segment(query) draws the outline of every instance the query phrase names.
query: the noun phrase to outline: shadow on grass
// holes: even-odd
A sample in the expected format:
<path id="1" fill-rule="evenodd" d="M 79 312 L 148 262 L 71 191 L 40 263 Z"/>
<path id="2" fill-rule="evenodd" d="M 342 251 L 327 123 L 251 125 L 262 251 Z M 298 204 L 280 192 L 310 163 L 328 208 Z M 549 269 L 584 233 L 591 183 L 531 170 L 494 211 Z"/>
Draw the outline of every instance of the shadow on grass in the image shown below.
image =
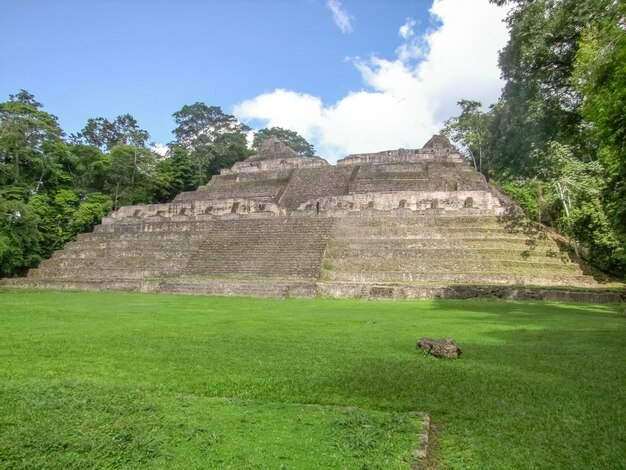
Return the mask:
<path id="1" fill-rule="evenodd" d="M 520 306 L 506 305 L 505 315 L 495 321 L 506 324 L 507 329 L 495 329 L 458 339 L 464 351 L 461 360 L 441 360 L 416 352 L 406 359 L 392 360 L 365 358 L 323 385 L 334 393 L 364 402 L 375 408 L 426 411 L 436 423 L 445 427 L 441 440 L 444 467 L 466 468 L 480 462 L 488 468 L 618 468 L 626 459 L 626 429 L 623 425 L 626 420 L 626 366 L 623 360 L 626 343 L 625 329 L 614 326 L 623 322 L 610 307 L 602 308 L 589 319 L 587 306 L 548 306 L 551 315 L 544 322 L 532 323 L 539 315 L 527 313 Z M 569 323 L 558 318 L 568 316 Z"/>

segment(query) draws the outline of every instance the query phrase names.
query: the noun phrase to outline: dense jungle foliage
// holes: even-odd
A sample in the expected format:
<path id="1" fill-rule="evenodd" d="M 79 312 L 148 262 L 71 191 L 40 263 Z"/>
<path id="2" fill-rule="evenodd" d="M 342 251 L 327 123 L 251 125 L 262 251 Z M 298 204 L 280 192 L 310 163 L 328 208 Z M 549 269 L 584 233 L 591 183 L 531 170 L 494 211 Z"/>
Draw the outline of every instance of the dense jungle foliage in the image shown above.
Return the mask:
<path id="1" fill-rule="evenodd" d="M 131 115 L 122 115 L 111 121 L 102 117 L 90 119 L 79 133 L 66 136 L 53 115 L 43 110 L 43 106 L 28 91 L 22 90 L 0 105 L 0 276 L 19 274 L 33 266 L 82 232 L 89 231 L 109 212 L 123 205 L 166 202 L 182 191 L 192 190 L 205 183 L 222 169 L 248 157 L 253 152 L 247 147 L 246 132 L 250 130 L 230 115 L 224 114 L 220 108 L 199 103 L 185 106 L 173 115 L 176 125 L 174 132 L 175 140 L 169 144 L 165 157 L 152 151 L 148 132 L 142 129 Z M 304 138 L 277 128 L 263 130 L 255 144 L 270 136 L 289 139 L 288 144 L 303 146 Z"/>
<path id="2" fill-rule="evenodd" d="M 509 41 L 500 54 L 500 66 L 505 84 L 500 100 L 486 112 L 481 110 L 481 103 L 469 100 L 460 101 L 461 114 L 447 121 L 444 132 L 461 146 L 471 164 L 517 200 L 532 219 L 551 226 L 570 237 L 582 254 L 600 268 L 623 275 L 626 271 L 626 3 L 613 0 L 491 0 L 497 4 L 510 9 L 507 20 L 510 34 Z"/>

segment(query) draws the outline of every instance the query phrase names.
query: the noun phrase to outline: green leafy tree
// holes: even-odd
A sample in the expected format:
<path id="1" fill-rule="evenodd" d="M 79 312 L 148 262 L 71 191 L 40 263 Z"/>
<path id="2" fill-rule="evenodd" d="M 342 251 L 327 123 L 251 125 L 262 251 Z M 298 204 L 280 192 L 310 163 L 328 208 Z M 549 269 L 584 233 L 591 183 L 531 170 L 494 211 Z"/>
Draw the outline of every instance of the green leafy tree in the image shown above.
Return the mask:
<path id="1" fill-rule="evenodd" d="M 37 224 L 36 228 L 42 239 L 38 253 L 45 258 L 51 255 L 53 251 L 60 249 L 67 242 L 73 240 L 78 233 L 90 230 L 112 209 L 112 202 L 110 196 L 99 193 L 93 193 L 87 196 L 83 196 L 71 189 L 62 189 L 51 195 L 42 192 L 32 197 L 29 201 L 27 206 L 30 211 L 37 216 Z"/>
<path id="2" fill-rule="evenodd" d="M 113 202 L 109 196 L 101 193 L 92 193 L 80 202 L 79 206 L 72 215 L 68 225 L 72 240 L 77 234 L 91 231 L 113 208 Z"/>
<path id="3" fill-rule="evenodd" d="M 500 54 L 500 66 L 505 84 L 500 100 L 491 108 L 487 147 L 491 150 L 488 171 L 503 188 L 516 196 L 536 219 L 550 223 L 573 237 L 594 262 L 603 268 L 622 273 L 626 271 L 626 173 L 623 163 L 625 91 L 624 55 L 625 3 L 608 0 L 491 0 L 496 4 L 510 6 L 507 20 L 510 34 L 509 41 Z"/>
<path id="4" fill-rule="evenodd" d="M 597 146 L 597 157 L 605 166 L 607 173 L 607 180 L 604 195 L 605 206 L 612 225 L 620 241 L 619 246 L 615 251 L 615 257 L 626 271 L 626 25 L 626 4 L 616 2 L 611 10 L 612 15 L 606 15 L 588 25 L 581 39 L 572 81 L 584 98 L 581 109 L 589 137 L 593 139 Z"/>
<path id="5" fill-rule="evenodd" d="M 176 138 L 176 144 L 188 149 L 192 148 L 200 143 L 205 144 L 211 144 L 216 136 L 223 134 L 235 134 L 244 133 L 250 130 L 249 127 L 241 123 L 232 115 L 225 114 L 219 106 L 208 106 L 201 102 L 197 102 L 192 105 L 185 105 L 178 111 L 173 114 L 174 119 L 177 126 L 174 130 L 174 134 Z"/>
<path id="6" fill-rule="evenodd" d="M 588 158 L 593 150 L 581 129 L 580 104 L 584 98 L 571 80 L 580 41 L 586 25 L 605 15 L 615 2 L 611 0 L 492 0 L 497 4 L 512 6 L 507 20 L 511 37 L 500 55 L 500 66 L 503 77 L 506 81 L 500 101 L 494 109 L 492 136 L 493 163 L 497 171 L 532 177 L 535 171 L 530 165 L 530 154 L 535 149 L 542 149 L 552 142 L 558 142 L 572 146 L 578 158 Z"/>
<path id="7" fill-rule="evenodd" d="M 183 148 L 188 151 L 198 181 L 202 184 L 206 183 L 212 175 L 217 173 L 229 161 L 235 162 L 247 158 L 250 154 L 245 144 L 245 133 L 250 130 L 249 127 L 239 122 L 234 116 L 226 114 L 217 106 L 208 106 L 200 101 L 192 105 L 186 105 L 180 110 L 173 114 L 177 127 L 173 130 L 176 137 L 175 145 Z"/>
<path id="8" fill-rule="evenodd" d="M 103 191 L 107 173 L 110 162 L 110 157 L 102 152 L 99 148 L 92 146 L 80 144 L 70 144 L 68 147 L 68 152 L 60 162 L 63 167 L 71 178 L 71 185 L 75 188 L 84 192 L 99 192 Z"/>
<path id="9" fill-rule="evenodd" d="M 126 145 L 117 145 L 110 152 L 110 162 L 107 169 L 105 188 L 112 198 L 115 210 L 123 205 L 128 205 L 150 201 L 150 190 L 149 179 L 156 162 L 155 154 L 145 148 Z"/>
<path id="10" fill-rule="evenodd" d="M 235 163 L 243 160 L 249 157 L 253 152 L 247 148 L 246 136 L 241 133 L 228 133 L 217 136 L 216 137 L 210 150 L 211 157 L 207 172 L 209 177 L 218 174 L 222 168 L 229 168 Z"/>
<path id="11" fill-rule="evenodd" d="M 476 170 L 488 176 L 488 170 L 490 158 L 490 152 L 488 148 L 489 142 L 489 133 L 491 122 L 490 114 L 480 111 L 481 103 L 477 101 L 466 100 L 462 100 L 457 103 L 461 108 L 461 114 L 457 117 L 450 118 L 444 124 L 444 134 L 452 140 L 460 145 L 465 156 L 472 164 Z"/>
<path id="12" fill-rule="evenodd" d="M 16 274 L 36 265 L 41 259 L 39 252 L 41 235 L 37 229 L 38 219 L 35 213 L 23 203 L 19 201 L 4 200 L 0 198 L 0 274 L 4 276 Z"/>
<path id="13" fill-rule="evenodd" d="M 151 179 L 152 185 L 152 198 L 153 202 L 167 202 L 173 199 L 178 193 L 195 189 L 203 182 L 203 178 L 196 167 L 188 151 L 180 146 L 174 146 L 171 150 L 169 158 L 162 159 L 156 165 L 155 170 Z"/>
<path id="14" fill-rule="evenodd" d="M 270 137 L 274 137 L 281 141 L 302 156 L 315 156 L 315 151 L 314 147 L 295 131 L 278 127 L 273 127 L 271 128 L 265 128 L 256 132 L 253 141 L 253 149 L 258 150 L 264 140 Z"/>
<path id="15" fill-rule="evenodd" d="M 563 209 L 563 222 L 561 227 L 562 231 L 568 233 L 590 250 L 590 256 L 598 264 L 606 269 L 615 268 L 615 253 L 619 246 L 619 241 L 610 223 L 604 206 L 602 197 L 605 184 L 604 167 L 597 161 L 584 162 L 575 157 L 571 148 L 555 142 L 551 142 L 546 152 L 536 152 L 531 156 L 536 159 L 540 159 L 543 165 L 541 172 L 546 181 L 553 184 Z"/>
<path id="16" fill-rule="evenodd" d="M 23 90 L 16 95 L 12 95 L 10 100 L 0 104 L 0 185 L 20 185 L 36 192 L 45 182 L 51 168 L 54 158 L 49 154 L 47 144 L 59 142 L 63 134 L 58 124 L 55 116 L 41 110 L 41 104 L 35 101 L 31 94 Z"/>
<path id="17" fill-rule="evenodd" d="M 71 135 L 71 139 L 74 143 L 88 145 L 96 147 L 104 151 L 110 151 L 114 146 L 121 145 L 129 145 L 139 147 L 145 147 L 149 137 L 149 133 L 140 128 L 135 118 L 129 114 L 124 114 L 111 121 L 101 117 L 89 119 L 85 127 L 75 135 Z"/>

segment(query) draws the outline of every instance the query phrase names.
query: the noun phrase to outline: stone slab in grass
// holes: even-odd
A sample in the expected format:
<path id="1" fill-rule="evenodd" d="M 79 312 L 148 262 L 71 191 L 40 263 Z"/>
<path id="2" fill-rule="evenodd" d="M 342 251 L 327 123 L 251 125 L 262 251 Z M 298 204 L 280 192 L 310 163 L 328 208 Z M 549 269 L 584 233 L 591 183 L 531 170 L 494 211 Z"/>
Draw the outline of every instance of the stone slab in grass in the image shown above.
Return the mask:
<path id="1" fill-rule="evenodd" d="M 2 425 L 0 429 L 0 467 L 35 467 L 58 468 L 99 466 L 157 468 L 274 468 L 297 469 L 332 468 L 376 468 L 397 469 L 420 468 L 425 460 L 428 440 L 428 417 L 420 413 L 394 413 L 346 407 L 258 402 L 177 394 L 162 394 L 135 388 L 113 387 L 100 384 L 74 382 L 47 386 L 37 385 L 19 390 L 0 386 Z"/>

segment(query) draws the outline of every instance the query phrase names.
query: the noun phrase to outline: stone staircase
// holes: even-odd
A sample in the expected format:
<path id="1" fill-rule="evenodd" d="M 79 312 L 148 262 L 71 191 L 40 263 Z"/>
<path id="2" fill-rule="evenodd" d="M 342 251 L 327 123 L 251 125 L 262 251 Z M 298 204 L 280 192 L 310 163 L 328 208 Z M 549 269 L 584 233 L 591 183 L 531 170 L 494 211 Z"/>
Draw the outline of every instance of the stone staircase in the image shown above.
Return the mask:
<path id="1" fill-rule="evenodd" d="M 332 231 L 333 220 L 326 218 L 273 218 L 257 219 L 239 218 L 233 219 L 147 222 L 140 219 L 135 223 L 118 223 L 98 226 L 94 232 L 81 235 L 35 269 L 30 270 L 27 278 L 9 279 L 4 283 L 15 286 L 76 289 L 81 290 L 124 290 L 223 295 L 249 295 L 261 297 L 313 296 L 325 248 Z"/>
<path id="2" fill-rule="evenodd" d="M 233 277 L 244 276 L 254 276 L 263 278 L 313 280 L 318 278 L 325 248 L 332 231 L 333 220 L 326 218 L 274 218 L 264 219 L 215 220 L 211 223 L 203 239 L 197 246 L 197 252 L 188 262 L 183 271 L 190 275 L 227 276 Z"/>
<path id="3" fill-rule="evenodd" d="M 311 168 L 304 170 L 296 170 L 293 175 L 285 191 L 280 200 L 280 204 L 291 210 L 297 209 L 299 205 L 309 200 L 323 197 L 344 195 L 348 194 L 350 179 L 358 168 L 353 168 L 348 166 L 340 167 L 330 167 Z"/>
<path id="4" fill-rule="evenodd" d="M 400 164 L 390 165 L 382 164 L 378 165 L 362 166 L 354 180 L 350 185 L 350 193 L 384 192 L 393 191 L 448 191 L 471 190 L 490 190 L 489 186 L 481 175 L 469 167 L 452 163 L 441 163 L 429 162 L 425 163 Z"/>
<path id="5" fill-rule="evenodd" d="M 390 217 L 386 216 L 350 217 L 338 219 L 324 261 L 319 291 L 335 295 L 343 290 L 347 296 L 355 296 L 364 287 L 404 286 L 414 288 L 443 288 L 456 285 L 491 286 L 571 286 L 585 288 L 599 287 L 595 280 L 582 272 L 580 266 L 571 260 L 543 230 L 528 222 L 496 216 L 456 215 Z"/>
<path id="6" fill-rule="evenodd" d="M 193 201 L 211 199 L 240 198 L 245 198 L 254 199 L 260 201 L 276 201 L 283 192 L 291 174 L 291 171 L 267 171 L 254 174 L 250 174 L 239 177 L 233 174 L 214 176 L 208 184 L 199 188 L 195 191 L 181 193 L 175 198 L 175 202 Z"/>

